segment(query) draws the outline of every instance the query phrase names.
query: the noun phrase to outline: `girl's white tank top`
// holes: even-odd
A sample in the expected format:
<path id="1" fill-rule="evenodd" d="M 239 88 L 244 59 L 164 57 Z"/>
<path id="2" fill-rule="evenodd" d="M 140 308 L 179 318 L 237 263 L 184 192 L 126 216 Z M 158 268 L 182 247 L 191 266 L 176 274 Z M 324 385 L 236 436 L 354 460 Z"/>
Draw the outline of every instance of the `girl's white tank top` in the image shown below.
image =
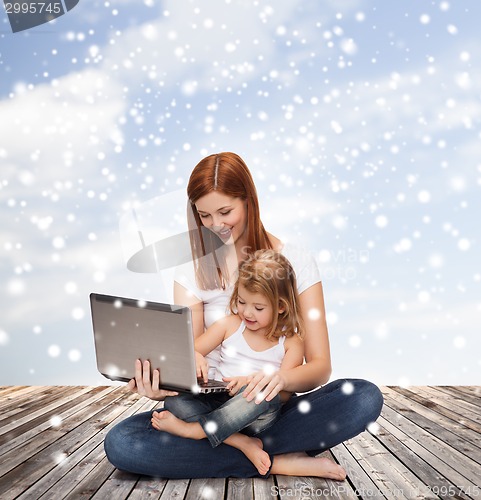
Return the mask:
<path id="1" fill-rule="evenodd" d="M 246 327 L 244 322 L 241 322 L 240 326 L 232 335 L 221 343 L 220 362 L 215 378 L 219 380 L 223 377 L 244 376 L 263 370 L 271 373 L 279 369 L 285 354 L 284 342 L 286 337 L 282 335 L 279 339 L 278 343 L 263 351 L 256 351 L 251 348 L 245 339 L 243 333 Z"/>

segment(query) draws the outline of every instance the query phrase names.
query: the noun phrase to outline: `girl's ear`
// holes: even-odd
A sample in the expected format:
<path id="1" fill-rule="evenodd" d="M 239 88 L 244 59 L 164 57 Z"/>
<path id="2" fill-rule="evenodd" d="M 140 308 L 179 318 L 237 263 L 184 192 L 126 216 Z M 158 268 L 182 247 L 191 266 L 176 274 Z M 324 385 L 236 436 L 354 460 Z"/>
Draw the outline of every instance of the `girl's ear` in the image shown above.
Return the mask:
<path id="1" fill-rule="evenodd" d="M 278 314 L 283 314 L 286 310 L 286 308 L 285 303 L 283 299 L 280 299 L 279 301 L 278 310 Z"/>

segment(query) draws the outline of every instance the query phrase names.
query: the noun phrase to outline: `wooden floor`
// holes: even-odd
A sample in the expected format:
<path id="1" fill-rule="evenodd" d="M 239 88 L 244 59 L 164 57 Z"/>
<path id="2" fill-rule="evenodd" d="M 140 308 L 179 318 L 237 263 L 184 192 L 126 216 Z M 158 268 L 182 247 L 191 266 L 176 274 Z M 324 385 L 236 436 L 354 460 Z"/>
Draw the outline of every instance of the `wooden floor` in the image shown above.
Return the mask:
<path id="1" fill-rule="evenodd" d="M 332 498 L 340 499 L 401 498 L 442 498 L 481 499 L 481 387 L 382 387 L 386 403 L 377 424 L 359 436 L 331 450 L 330 455 L 348 471 L 348 480 L 341 482 L 313 478 L 276 476 L 268 479 L 215 479 L 173 480 L 151 479 L 117 471 L 107 460 L 103 450 L 103 440 L 107 431 L 120 420 L 137 412 L 154 409 L 155 402 L 128 393 L 120 387 L 26 387 L 0 387 L 0 496 L 2 500 L 17 498 L 36 499 L 89 498 L 124 499 L 235 499 L 244 500 Z"/>

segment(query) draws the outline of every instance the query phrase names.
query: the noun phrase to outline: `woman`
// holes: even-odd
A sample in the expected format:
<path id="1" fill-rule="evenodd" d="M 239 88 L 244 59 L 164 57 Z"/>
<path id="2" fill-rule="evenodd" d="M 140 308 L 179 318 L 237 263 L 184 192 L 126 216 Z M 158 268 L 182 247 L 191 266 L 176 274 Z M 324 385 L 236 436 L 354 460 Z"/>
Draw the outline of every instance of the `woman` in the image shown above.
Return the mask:
<path id="1" fill-rule="evenodd" d="M 343 380 L 327 383 L 332 371 L 322 285 L 314 259 L 302 249 L 284 243 L 266 231 L 260 219 L 258 198 L 251 174 L 242 159 L 234 153 L 221 153 L 206 157 L 193 169 L 187 189 L 190 204 L 189 227 L 196 236 L 191 241 L 194 263 L 182 266 L 177 272 L 174 285 L 174 302 L 191 307 L 195 337 L 202 335 L 205 329 L 226 313 L 238 265 L 249 254 L 260 249 L 274 249 L 287 257 L 296 272 L 301 312 L 305 330 L 305 364 L 290 370 L 256 374 L 244 390 L 248 401 L 274 398 L 281 391 L 309 393 L 293 397 L 284 405 L 281 415 L 275 424 L 259 435 L 272 462 L 269 473 L 277 474 L 328 477 L 342 480 L 345 476 L 343 469 L 327 458 L 316 458 L 315 455 L 360 433 L 379 416 L 383 401 L 382 395 L 376 386 L 364 380 Z M 254 477 L 260 475 L 252 463 L 238 450 L 223 444 L 213 450 L 205 440 L 194 441 L 157 431 L 151 425 L 151 412 L 130 417 L 113 428 L 105 438 L 105 449 L 109 460 L 120 469 L 136 473 L 169 478 L 202 477 Z M 160 373 L 154 370 L 151 381 L 149 363 L 137 361 L 135 379 L 129 382 L 129 389 L 156 400 L 163 400 L 174 393 L 159 389 Z M 208 357 L 210 368 L 215 371 L 218 362 L 218 350 Z M 216 250 L 215 238 L 221 238 L 225 244 L 222 252 Z M 212 231 L 200 231 L 205 226 Z"/>

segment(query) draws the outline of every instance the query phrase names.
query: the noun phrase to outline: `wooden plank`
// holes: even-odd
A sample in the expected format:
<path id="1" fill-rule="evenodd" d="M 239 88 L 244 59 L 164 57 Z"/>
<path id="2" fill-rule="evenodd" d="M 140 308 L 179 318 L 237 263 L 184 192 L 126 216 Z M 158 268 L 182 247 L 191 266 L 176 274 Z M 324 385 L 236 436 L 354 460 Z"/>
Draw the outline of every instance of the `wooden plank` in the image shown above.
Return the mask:
<path id="1" fill-rule="evenodd" d="M 343 481 L 338 481 L 315 477 L 304 477 L 276 475 L 275 487 L 271 489 L 272 494 L 278 494 L 280 499 L 285 499 L 294 497 L 309 498 L 317 498 L 321 497 L 332 498 L 341 498 L 357 500 L 357 496 L 354 491 L 351 485 L 347 480 Z M 336 457 L 330 451 L 326 451 L 316 456 L 328 458 L 336 462 Z"/>
<path id="2" fill-rule="evenodd" d="M 475 459 L 477 458 L 481 460 L 481 434 L 472 430 L 472 422 L 469 422 L 459 414 L 450 409 L 451 405 L 449 401 L 444 402 L 418 389 L 411 388 L 406 395 L 397 391 L 385 392 L 385 402 L 395 410 L 404 414 L 409 418 L 406 408 L 418 415 L 425 417 L 428 421 L 441 427 L 445 430 L 471 443 L 474 447 L 474 452 L 468 451 L 468 455 Z M 432 432 L 435 433 L 435 427 Z"/>
<path id="3" fill-rule="evenodd" d="M 408 398 L 421 404 L 426 407 L 431 409 L 457 422 L 463 420 L 463 425 L 472 429 L 477 433 L 481 433 L 481 408 L 473 404 L 466 401 L 460 400 L 439 391 L 427 387 L 423 388 L 416 387 L 407 389 L 397 387 L 395 393 L 403 394 Z"/>
<path id="4" fill-rule="evenodd" d="M 481 428 L 481 419 L 480 415 L 481 411 L 481 403 L 477 397 L 457 391 L 456 388 L 451 388 L 452 390 L 426 386 L 424 387 L 416 387 L 413 392 L 423 395 L 431 399 L 435 398 L 438 403 L 450 409 L 463 417 L 467 417 L 478 424 L 477 428 Z"/>
<path id="5" fill-rule="evenodd" d="M 6 439 L 4 435 L 8 433 L 8 440 L 20 435 L 35 427 L 41 422 L 46 422 L 63 410 L 70 408 L 76 404 L 75 398 L 89 398 L 84 395 L 93 390 L 95 391 L 99 388 L 76 388 L 72 387 L 65 391 L 60 391 L 51 398 L 46 398 L 45 404 L 42 397 L 42 402 L 35 405 L 36 410 L 23 412 L 24 416 L 20 418 L 12 417 L 9 419 L 9 423 L 3 423 L 0 432 L 0 445 L 4 444 Z"/>
<path id="6" fill-rule="evenodd" d="M 458 426 L 448 419 L 440 420 L 439 414 L 419 409 L 413 409 L 412 404 L 408 406 L 400 402 L 399 399 L 393 399 L 391 396 L 385 395 L 385 406 L 391 407 L 398 413 L 402 413 L 403 416 L 415 423 L 418 427 L 430 432 L 434 436 L 453 448 L 459 453 L 465 455 L 471 461 L 481 464 L 481 448 L 454 433 L 456 431 L 461 434 Z M 469 468 L 474 467 L 465 460 Z M 424 416 L 426 412 L 430 416 Z"/>
<path id="7" fill-rule="evenodd" d="M 161 495 L 160 500 L 173 500 L 184 499 L 187 490 L 189 485 L 190 481 L 189 479 L 176 479 L 174 480 L 170 479 L 167 483 Z"/>
<path id="8" fill-rule="evenodd" d="M 185 496 L 183 500 L 215 500 L 224 498 L 226 487 L 226 479 L 222 478 L 197 478 L 191 480 Z"/>
<path id="9" fill-rule="evenodd" d="M 280 500 L 289 500 L 293 498 L 312 499 L 324 498 L 331 499 L 358 499 L 357 495 L 355 495 L 351 486 L 347 481 L 329 481 L 325 479 L 317 477 L 301 477 L 277 475 L 277 487 L 274 491 L 278 493 Z"/>
<path id="10" fill-rule="evenodd" d="M 153 478 L 142 476 L 138 481 L 127 499 L 132 500 L 156 500 L 160 499 L 162 493 L 168 481 L 164 479 Z"/>
<path id="11" fill-rule="evenodd" d="M 436 386 L 434 387 L 439 387 L 441 389 L 448 388 L 452 390 L 455 390 L 464 394 L 471 396 L 477 400 L 479 405 L 481 405 L 481 402 L 479 401 L 481 397 L 481 385 L 477 386 Z"/>
<path id="12" fill-rule="evenodd" d="M 459 488 L 449 481 L 434 467 L 438 465 L 439 460 L 434 455 L 428 456 L 430 461 L 429 463 L 416 454 L 408 437 L 404 435 L 395 428 L 394 431 L 400 438 L 397 437 L 387 430 L 386 423 L 382 417 L 378 422 L 379 428 L 376 434 L 376 438 L 388 449 L 418 477 L 431 491 L 436 492 L 442 499 L 452 500 L 453 495 L 452 492 L 456 491 L 456 498 L 467 500 L 470 498 L 462 494 Z M 411 444 L 410 448 L 406 443 Z M 441 494 L 441 492 L 446 492 L 446 494 Z M 423 456 L 426 457 L 426 452 Z"/>
<path id="13" fill-rule="evenodd" d="M 53 469 L 18 497 L 20 499 L 37 498 L 43 500 L 57 500 L 65 497 L 72 496 L 72 498 L 91 496 L 115 469 L 106 460 L 103 443 L 95 448 L 81 460 L 75 464 L 70 470 L 66 472 L 63 463 Z M 98 466 L 102 461 L 106 461 L 105 465 L 109 465 L 108 470 L 97 485 L 93 480 L 89 481 L 89 491 L 82 490 L 80 493 L 78 486 L 82 481 L 86 477 L 91 473 L 90 478 L 94 477 L 93 470 L 98 470 Z M 69 455 L 66 460 L 72 465 Z M 69 495 L 76 490 L 76 494 Z"/>
<path id="14" fill-rule="evenodd" d="M 448 488 L 447 490 L 437 488 L 437 483 L 432 484 L 428 483 L 426 484 L 434 492 L 448 491 L 447 498 L 457 498 L 456 493 L 459 498 L 465 498 L 466 495 L 459 493 L 461 491 L 473 490 L 472 483 L 468 484 L 466 478 L 450 467 L 450 465 L 441 460 L 430 451 L 423 447 L 414 439 L 403 432 L 381 416 L 378 421 L 391 435 L 396 437 L 400 442 L 405 443 L 407 447 L 430 465 L 441 476 L 439 482 L 448 481 Z M 452 489 L 449 484 L 454 484 L 456 494 L 452 495 Z"/>
<path id="15" fill-rule="evenodd" d="M 24 444 L 33 439 L 36 439 L 40 433 L 54 426 L 51 420 L 48 420 L 19 435 L 8 440 L 0 448 L 0 455 L 3 455 L 9 451 Z M 66 419 L 80 410 L 100 399 L 112 391 L 112 387 L 97 387 L 88 393 L 89 398 L 81 398 L 77 404 L 68 409 L 63 411 L 56 415 L 62 423 Z"/>
<path id="16" fill-rule="evenodd" d="M 254 500 L 254 495 L 253 480 L 250 478 L 241 479 L 243 478 L 229 478 L 227 482 L 227 498 L 230 500 Z"/>
<path id="17" fill-rule="evenodd" d="M 132 405 L 127 407 L 126 411 L 107 425 L 78 449 L 67 457 L 56 467 L 46 474 L 30 488 L 24 492 L 25 498 L 47 498 L 56 499 L 69 492 L 82 482 L 90 473 L 105 457 L 103 445 L 104 438 L 108 431 L 121 420 L 139 411 L 148 411 L 154 403 L 146 398 L 141 398 Z M 106 475 L 98 487 L 109 477 Z M 45 497 L 41 497 L 42 493 L 45 493 Z M 109 475 L 113 471 L 109 470 Z"/>
<path id="18" fill-rule="evenodd" d="M 426 456 L 426 461 L 431 464 L 451 482 L 461 489 L 472 488 L 476 486 L 469 478 L 475 478 L 479 477 L 479 465 L 472 461 L 467 457 L 448 445 L 428 431 L 421 428 L 404 416 L 385 405 L 381 419 L 382 425 L 390 432 L 394 435 L 396 428 L 400 430 L 407 436 L 409 436 L 409 448 L 414 450 L 418 455 L 422 457 Z M 423 447 L 430 455 L 422 451 Z"/>
<path id="19" fill-rule="evenodd" d="M 117 470 L 105 457 L 101 460 L 89 474 L 69 492 L 66 498 L 78 500 L 91 499 L 96 492 L 105 482 L 107 478 Z M 58 497 L 48 495 L 44 497 L 53 500 L 57 500 L 60 498 Z M 113 499 L 118 500 L 115 495 Z"/>
<path id="20" fill-rule="evenodd" d="M 343 498 L 348 499 L 357 500 L 357 494 L 355 493 L 351 483 L 347 479 L 343 481 L 338 481 L 330 479 L 324 479 L 326 486 L 330 489 L 334 491 L 338 498 Z M 333 451 L 329 450 L 317 455 L 319 457 L 327 457 L 335 462 L 340 463 L 332 452 Z"/>
<path id="21" fill-rule="evenodd" d="M 20 446 L 9 451 L 3 454 L 3 460 L 0 466 L 0 476 L 3 476 L 42 450 L 51 446 L 57 441 L 65 436 L 78 426 L 82 425 L 84 421 L 93 416 L 100 411 L 107 405 L 119 398 L 119 393 L 109 393 L 101 401 L 96 401 L 65 419 L 60 426 L 56 428 L 51 426 L 44 431 L 32 437 Z M 0 484 L 3 482 L 0 477 Z"/>
<path id="22" fill-rule="evenodd" d="M 419 390 L 430 393 L 444 400 L 449 401 L 454 405 L 468 411 L 471 414 L 478 417 L 481 411 L 481 396 L 477 396 L 459 390 L 455 387 L 420 387 Z M 476 421 L 481 422 L 478 418 Z"/>
<path id="23" fill-rule="evenodd" d="M 481 407 L 481 403 L 479 400 L 481 396 L 481 386 L 478 388 L 472 388 L 464 386 L 427 386 L 434 389 L 444 393 L 453 395 L 457 398 L 463 400 L 467 400 L 471 401 L 475 404 L 478 403 Z"/>
<path id="24" fill-rule="evenodd" d="M 133 498 L 159 498 L 166 481 L 144 477 L 120 471 L 116 469 L 108 462 L 103 449 L 103 444 L 101 444 L 102 453 L 101 454 L 102 459 L 89 475 L 84 475 L 80 481 L 76 478 L 78 485 L 70 492 L 69 497 L 75 498 L 79 497 L 84 498 L 116 498 L 114 499 L 130 498 L 133 494 Z M 99 440 L 103 443 L 104 435 L 115 425 L 129 416 L 139 412 L 150 411 L 157 403 L 146 398 L 142 398 L 119 417 L 110 423 L 106 428 Z M 75 468 L 67 479 L 70 481 L 77 468 Z M 54 495 L 51 500 L 56 500 Z M 120 481 L 120 487 L 117 485 Z"/>
<path id="25" fill-rule="evenodd" d="M 55 434 L 64 433 L 59 439 L 50 440 L 50 444 L 43 448 L 42 452 L 32 456 L 30 450 L 24 451 L 26 447 L 21 451 L 27 455 L 22 457 L 20 465 L 0 478 L 0 498 L 4 499 L 19 495 L 51 470 L 90 439 L 125 410 L 125 405 L 130 406 L 137 396 L 129 395 L 115 405 L 110 401 L 106 407 L 102 402 L 97 402 L 65 422 L 62 426 L 63 431 L 55 431 Z M 118 393 L 108 394 L 108 398 L 117 399 Z M 89 420 L 84 421 L 85 415 L 89 415 Z M 66 426 L 70 426 L 69 432 L 65 432 Z M 41 434 L 49 434 L 48 430 Z M 7 497 L 1 497 L 8 492 Z M 36 447 L 36 442 L 31 446 Z"/>
<path id="26" fill-rule="evenodd" d="M 387 462 L 383 456 L 378 456 L 377 449 L 370 449 L 369 443 L 366 443 L 358 436 L 346 442 L 346 446 L 359 465 L 375 484 L 377 490 L 381 491 L 384 497 L 389 499 L 402 498 L 402 494 L 398 496 L 393 493 L 397 490 L 396 486 L 386 474 Z"/>
<path id="27" fill-rule="evenodd" d="M 437 499 L 438 497 L 431 492 L 422 481 L 377 440 L 374 436 L 367 432 L 363 432 L 352 441 L 353 447 L 361 456 L 364 463 L 369 464 L 377 473 L 377 475 L 381 480 L 378 486 L 382 493 L 388 498 L 398 498 L 402 497 L 412 499 L 422 498 L 425 499 Z"/>
<path id="28" fill-rule="evenodd" d="M 47 407 L 52 407 L 61 396 L 74 393 L 79 390 L 74 387 L 65 387 L 63 388 L 49 387 L 41 391 L 26 396 L 18 400 L 14 399 L 8 402 L 8 406 L 4 407 L 2 413 L 0 435 L 10 431 L 11 428 L 14 428 L 19 421 L 24 422 L 30 420 L 31 412 L 37 414 L 44 412 Z M 18 414 L 23 415 L 19 420 Z"/>
<path id="29" fill-rule="evenodd" d="M 0 398 L 2 398 L 11 394 L 25 390 L 35 390 L 41 387 L 43 388 L 45 386 L 2 386 L 0 389 Z"/>
<path id="30" fill-rule="evenodd" d="M 254 500 L 273 500 L 275 492 L 276 491 L 272 489 L 275 487 L 274 475 L 270 475 L 267 479 L 257 478 L 253 478 L 253 482 Z"/>
<path id="31" fill-rule="evenodd" d="M 130 493 L 136 485 L 138 478 L 136 475 L 115 469 L 115 470 L 96 492 L 90 497 L 92 500 L 109 499 L 123 500 L 128 498 Z"/>
<path id="32" fill-rule="evenodd" d="M 17 405 L 21 401 L 28 399 L 29 395 L 33 395 L 38 392 L 45 391 L 49 388 L 48 387 L 40 386 L 12 386 L 4 391 L 0 391 L 0 411 L 3 419 L 5 411 L 8 411 L 9 407 Z"/>
<path id="33" fill-rule="evenodd" d="M 280 500 L 285 500 L 293 498 L 300 497 L 304 500 L 313 499 L 321 497 L 323 498 L 332 499 L 333 497 L 327 489 L 322 487 L 325 486 L 322 480 L 318 478 L 304 477 L 298 477 L 281 475 L 277 475 L 276 479 L 278 487 L 278 493 Z"/>
<path id="34" fill-rule="evenodd" d="M 361 467 L 356 459 L 350 452 L 350 444 L 351 440 L 349 440 L 331 449 L 332 454 L 334 455 L 337 461 L 345 470 L 347 474 L 347 480 L 352 484 L 354 492 L 362 498 L 367 497 L 371 499 L 376 498 L 385 498 L 381 491 L 380 491 L 367 472 Z"/>

